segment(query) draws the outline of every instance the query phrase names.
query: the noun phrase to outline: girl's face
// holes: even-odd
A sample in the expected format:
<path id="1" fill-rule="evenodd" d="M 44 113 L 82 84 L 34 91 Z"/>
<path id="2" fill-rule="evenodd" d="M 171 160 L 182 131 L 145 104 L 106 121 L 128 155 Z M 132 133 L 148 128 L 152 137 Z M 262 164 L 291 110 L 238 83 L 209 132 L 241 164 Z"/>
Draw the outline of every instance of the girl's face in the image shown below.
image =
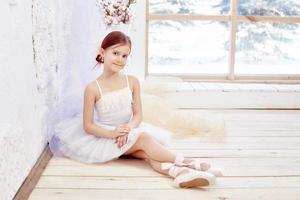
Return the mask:
<path id="1" fill-rule="evenodd" d="M 101 49 L 101 55 L 103 56 L 104 60 L 104 67 L 114 72 L 117 72 L 124 68 L 125 64 L 126 66 L 127 61 L 130 51 L 130 46 L 126 44 L 118 44 L 105 49 Z"/>

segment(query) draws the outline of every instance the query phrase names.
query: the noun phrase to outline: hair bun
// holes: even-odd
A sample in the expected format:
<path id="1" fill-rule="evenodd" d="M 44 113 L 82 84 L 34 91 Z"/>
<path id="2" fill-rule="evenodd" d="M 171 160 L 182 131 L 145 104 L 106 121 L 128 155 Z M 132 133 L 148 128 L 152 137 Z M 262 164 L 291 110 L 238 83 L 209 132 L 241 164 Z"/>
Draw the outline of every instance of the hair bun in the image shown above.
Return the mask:
<path id="1" fill-rule="evenodd" d="M 96 61 L 100 63 L 101 61 L 101 55 L 99 53 L 96 58 Z"/>

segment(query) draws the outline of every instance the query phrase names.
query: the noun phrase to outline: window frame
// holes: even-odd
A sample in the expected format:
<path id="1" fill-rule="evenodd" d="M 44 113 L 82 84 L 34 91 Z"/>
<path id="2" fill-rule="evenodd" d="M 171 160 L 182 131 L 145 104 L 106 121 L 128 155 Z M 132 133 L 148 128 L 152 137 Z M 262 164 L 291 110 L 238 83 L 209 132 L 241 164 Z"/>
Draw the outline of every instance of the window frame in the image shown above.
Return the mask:
<path id="1" fill-rule="evenodd" d="M 149 1 L 151 0 L 146 0 L 146 7 L 145 46 L 145 77 L 150 76 L 174 76 L 182 78 L 183 80 L 194 81 L 208 81 L 231 82 L 270 82 L 281 83 L 285 82 L 292 83 L 300 83 L 300 74 L 284 74 L 280 75 L 268 74 L 263 74 L 239 75 L 234 73 L 235 67 L 235 52 L 236 42 L 237 24 L 240 22 L 246 22 L 251 23 L 260 22 L 283 23 L 300 23 L 300 16 L 283 16 L 285 17 L 277 16 L 257 16 L 252 15 L 242 16 L 238 15 L 237 10 L 237 0 L 231 0 L 230 5 L 230 11 L 228 15 L 197 15 L 175 14 L 150 14 L 149 7 Z M 230 44 L 229 55 L 228 68 L 228 72 L 225 76 L 217 74 L 184 74 L 180 73 L 174 74 L 157 73 L 153 73 L 149 74 L 148 70 L 149 66 L 148 58 L 149 52 L 148 53 L 149 43 L 149 22 L 156 20 L 184 20 L 215 21 L 223 21 L 231 23 L 230 26 L 230 39 L 229 37 Z"/>

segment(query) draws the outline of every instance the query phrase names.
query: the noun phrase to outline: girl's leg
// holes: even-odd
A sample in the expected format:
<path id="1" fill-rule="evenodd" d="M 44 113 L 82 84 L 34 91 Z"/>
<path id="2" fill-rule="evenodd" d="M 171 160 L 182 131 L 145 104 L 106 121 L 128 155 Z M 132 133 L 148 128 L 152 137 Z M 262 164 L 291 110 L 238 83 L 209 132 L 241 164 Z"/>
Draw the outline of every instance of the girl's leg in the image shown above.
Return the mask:
<path id="1" fill-rule="evenodd" d="M 134 152 L 131 154 L 130 155 L 136 158 L 143 159 L 148 159 L 148 158 L 147 154 L 143 151 L 141 150 L 137 150 L 139 151 Z"/>
<path id="2" fill-rule="evenodd" d="M 161 168 L 161 164 L 163 163 L 150 159 L 149 157 L 143 150 L 139 150 L 137 151 L 130 154 L 130 155 L 136 158 L 144 159 L 154 170 L 160 173 L 165 175 L 169 175 L 168 172 L 168 170 L 162 170 Z M 189 161 L 186 158 L 187 162 Z"/>
<path id="3" fill-rule="evenodd" d="M 127 155 L 131 155 L 138 158 L 145 159 L 155 171 L 165 175 L 168 175 L 174 178 L 174 185 L 178 187 L 183 187 L 185 188 L 201 186 L 206 186 L 213 183 L 215 177 L 211 174 L 210 174 L 203 172 L 201 173 L 185 167 L 178 167 L 171 163 L 162 163 L 158 161 L 154 160 L 143 150 L 139 150 L 133 151 L 140 148 L 136 145 L 142 145 L 138 143 L 143 143 L 137 141 L 136 144 L 135 148 L 132 148 L 126 152 Z M 166 156 L 167 157 L 170 152 L 167 150 L 163 148 L 168 153 L 164 152 L 163 153 L 162 157 Z M 170 166 L 163 169 L 162 170 L 162 165 L 163 165 L 166 164 Z M 154 153 L 155 156 L 156 154 L 155 150 L 154 152 L 150 151 L 150 153 Z M 157 147 L 161 147 L 159 146 L 154 146 L 154 148 Z M 145 141 L 149 142 L 148 140 Z"/>
<path id="4" fill-rule="evenodd" d="M 149 157 L 152 161 L 153 160 L 161 162 L 169 162 L 173 163 L 175 161 L 176 155 L 168 150 L 163 146 L 154 140 L 151 136 L 146 133 L 142 133 L 138 138 L 135 144 L 126 152 L 123 154 L 126 155 L 131 154 L 140 150 L 144 151 Z"/>
<path id="5" fill-rule="evenodd" d="M 162 170 L 161 167 L 161 163 L 157 161 L 151 160 L 147 154 L 143 151 L 141 150 L 139 150 L 135 152 L 131 154 L 129 154 L 136 158 L 145 159 L 146 162 L 149 163 L 152 168 L 156 171 L 162 174 L 167 175 L 168 175 L 168 170 Z"/>
<path id="6" fill-rule="evenodd" d="M 139 137 L 136 142 L 128 151 L 124 153 L 124 155 L 128 155 L 139 151 L 140 150 L 147 154 L 148 158 L 154 161 L 165 162 L 169 162 L 174 163 L 176 158 L 176 155 L 168 150 L 163 146 L 154 140 L 151 136 L 146 133 L 142 133 Z M 201 171 L 205 171 L 209 169 L 210 165 L 207 163 L 198 163 L 199 167 L 201 166 Z M 192 163 L 194 161 L 191 159 L 182 158 L 184 159 L 179 161 L 186 164 Z"/>

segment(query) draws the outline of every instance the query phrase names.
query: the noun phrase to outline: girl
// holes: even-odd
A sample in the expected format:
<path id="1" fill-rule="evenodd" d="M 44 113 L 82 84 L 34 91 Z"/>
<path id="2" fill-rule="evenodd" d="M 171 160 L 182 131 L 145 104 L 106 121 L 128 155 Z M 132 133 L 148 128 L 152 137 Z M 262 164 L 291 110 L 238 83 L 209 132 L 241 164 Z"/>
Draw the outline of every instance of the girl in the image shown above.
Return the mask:
<path id="1" fill-rule="evenodd" d="M 74 120 L 67 123 L 61 123 L 56 126 L 56 137 L 59 141 L 58 149 L 64 155 L 77 160 L 88 163 L 101 163 L 116 159 L 122 155 L 127 155 L 146 160 L 155 171 L 173 177 L 175 186 L 185 188 L 211 185 L 215 179 L 216 172 L 211 169 L 209 164 L 187 159 L 180 155 L 175 155 L 163 146 L 166 142 L 166 137 L 161 137 L 168 135 L 167 131 L 142 122 L 142 108 L 140 96 L 140 87 L 139 82 L 135 77 L 124 74 L 121 72 L 126 64 L 128 56 L 131 50 L 131 42 L 130 38 L 121 32 L 115 31 L 108 34 L 103 41 L 99 53 L 96 58 L 97 62 L 103 65 L 103 72 L 96 80 L 87 85 L 84 94 L 83 122 Z M 94 118 L 94 110 L 98 116 Z"/>

